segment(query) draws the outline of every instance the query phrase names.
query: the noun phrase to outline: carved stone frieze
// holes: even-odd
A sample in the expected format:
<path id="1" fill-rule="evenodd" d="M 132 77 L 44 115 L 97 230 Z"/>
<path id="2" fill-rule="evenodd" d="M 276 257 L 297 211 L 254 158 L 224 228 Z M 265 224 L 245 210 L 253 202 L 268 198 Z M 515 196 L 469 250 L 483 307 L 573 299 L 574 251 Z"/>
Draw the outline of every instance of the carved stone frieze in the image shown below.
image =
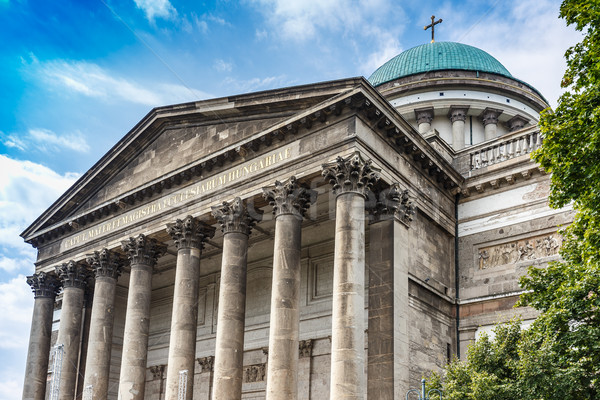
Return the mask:
<path id="1" fill-rule="evenodd" d="M 194 248 L 203 249 L 205 241 L 213 237 L 215 232 L 215 228 L 191 216 L 187 216 L 184 220 L 177 219 L 175 223 L 168 224 L 166 229 L 168 234 L 172 237 L 178 249 L 183 248 Z"/>
<path id="2" fill-rule="evenodd" d="M 87 284 L 87 280 L 89 277 L 89 271 L 83 264 L 77 263 L 73 261 L 69 261 L 69 262 L 56 266 L 56 272 L 60 279 L 64 288 L 72 287 L 77 288 L 84 289 Z"/>
<path id="3" fill-rule="evenodd" d="M 105 248 L 100 251 L 96 251 L 92 254 L 88 255 L 86 261 L 93 268 L 96 277 L 107 277 L 117 279 L 121 274 L 124 261 L 119 254 Z"/>
<path id="4" fill-rule="evenodd" d="M 396 218 L 400 221 L 408 226 L 413 219 L 413 215 L 415 214 L 415 208 L 412 200 L 410 197 L 408 190 L 401 189 L 399 183 L 393 183 L 390 187 L 380 191 L 377 195 L 377 199 L 373 213 L 375 220 L 374 222 L 392 218 Z"/>
<path id="5" fill-rule="evenodd" d="M 302 219 L 306 211 L 316 200 L 317 192 L 306 187 L 298 183 L 294 175 L 284 182 L 276 181 L 274 186 L 263 188 L 263 196 L 270 204 L 273 208 L 273 214 L 276 216 L 286 214 L 292 214 Z"/>
<path id="6" fill-rule="evenodd" d="M 299 357 L 303 358 L 304 357 L 311 357 L 312 353 L 313 342 L 312 338 L 307 340 L 303 340 L 299 341 Z"/>
<path id="7" fill-rule="evenodd" d="M 258 364 L 244 366 L 243 371 L 243 382 L 246 383 L 258 382 L 265 381 L 266 371 L 266 363 Z"/>
<path id="8" fill-rule="evenodd" d="M 357 152 L 345 158 L 338 156 L 334 162 L 328 163 L 322 165 L 322 174 L 329 182 L 335 195 L 350 192 L 354 192 L 362 195 L 366 197 L 373 184 L 379 180 L 380 174 L 380 170 L 372 166 L 372 161 L 363 159 L 359 152 Z"/>
<path id="9" fill-rule="evenodd" d="M 206 357 L 198 358 L 197 361 L 201 368 L 201 372 L 209 372 L 213 371 L 214 365 L 214 356 L 208 356 Z"/>
<path id="10" fill-rule="evenodd" d="M 56 275 L 43 272 L 40 272 L 27 277 L 27 282 L 31 288 L 34 294 L 34 298 L 40 298 L 44 297 L 51 298 L 55 298 L 59 291 L 61 286 L 61 282 Z"/>
<path id="11" fill-rule="evenodd" d="M 122 249 L 126 252 L 131 264 L 139 264 L 151 266 L 153 267 L 156 263 L 157 259 L 166 252 L 166 246 L 156 241 L 155 239 L 147 237 L 141 234 L 136 237 L 131 237 L 127 240 L 122 242 Z"/>
<path id="12" fill-rule="evenodd" d="M 478 261 L 480 270 L 498 266 L 540 259 L 557 255 L 562 242 L 562 237 L 555 233 L 548 235 L 543 235 L 535 237 L 483 248 L 480 248 L 478 252 Z"/>
<path id="13" fill-rule="evenodd" d="M 246 206 L 238 196 L 231 202 L 223 202 L 222 206 L 212 206 L 212 214 L 218 221 L 221 226 L 222 232 L 225 233 L 236 232 L 250 235 L 253 226 L 262 219 L 262 212 L 258 210 L 254 210 L 250 214 Z"/>

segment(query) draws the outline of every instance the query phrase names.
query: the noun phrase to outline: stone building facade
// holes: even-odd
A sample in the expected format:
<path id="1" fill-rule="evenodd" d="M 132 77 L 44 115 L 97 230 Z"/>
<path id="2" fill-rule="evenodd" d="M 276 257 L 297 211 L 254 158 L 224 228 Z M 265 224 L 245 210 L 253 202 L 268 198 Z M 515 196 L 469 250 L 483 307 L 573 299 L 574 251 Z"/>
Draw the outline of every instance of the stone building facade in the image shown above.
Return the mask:
<path id="1" fill-rule="evenodd" d="M 561 240 L 556 226 L 571 222 L 572 210 L 551 210 L 547 204 L 549 178 L 528 156 L 542 142 L 535 122 L 546 101 L 534 88 L 512 77 L 488 54 L 460 44 L 431 43 L 385 64 L 368 80 L 355 78 L 155 108 L 21 235 L 39 251 L 34 274 L 28 278 L 35 300 L 23 399 L 286 399 L 401 398 L 427 371 L 438 369 L 455 353 L 464 357 L 467 345 L 484 328 L 519 313 L 525 321 L 535 316 L 531 309 L 513 309 L 520 292 L 518 279 L 530 264 L 541 265 L 557 258 Z M 429 53 L 452 60 L 431 64 Z"/>

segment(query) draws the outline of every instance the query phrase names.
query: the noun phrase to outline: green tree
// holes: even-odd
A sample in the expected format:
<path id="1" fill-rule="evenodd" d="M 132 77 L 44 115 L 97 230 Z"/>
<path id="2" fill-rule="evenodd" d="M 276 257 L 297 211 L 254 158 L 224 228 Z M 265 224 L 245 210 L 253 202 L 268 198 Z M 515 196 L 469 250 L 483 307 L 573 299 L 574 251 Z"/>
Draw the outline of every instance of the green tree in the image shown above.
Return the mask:
<path id="1" fill-rule="evenodd" d="M 430 378 L 430 386 L 444 391 L 444 400 L 512 400 L 520 398 L 518 385 L 519 363 L 519 343 L 521 336 L 520 320 L 514 320 L 506 324 L 498 325 L 494 328 L 494 334 L 493 338 L 484 333 L 477 341 L 469 346 L 467 360 L 463 361 L 455 359 L 447 365 L 443 375 L 433 373 Z"/>
<path id="2" fill-rule="evenodd" d="M 560 98 L 556 110 L 547 110 L 541 114 L 540 129 L 544 139 L 541 149 L 533 154 L 533 158 L 551 174 L 550 206 L 557 208 L 572 204 L 576 212 L 573 223 L 563 231 L 564 239 L 560 254 L 563 260 L 552 264 L 546 269 L 530 268 L 528 276 L 521 280 L 521 286 L 531 291 L 522 297 L 520 305 L 529 305 L 541 311 L 541 315 L 523 336 L 520 346 L 521 361 L 519 379 L 526 398 L 539 399 L 597 399 L 600 374 L 600 323 L 599 319 L 600 295 L 600 1 L 564 0 L 560 9 L 560 16 L 584 34 L 583 40 L 566 52 L 567 68 L 562 81 L 565 92 Z"/>
<path id="3" fill-rule="evenodd" d="M 567 67 L 561 85 L 567 90 L 560 98 L 556 110 L 544 110 L 539 123 L 544 140 L 541 148 L 532 156 L 551 176 L 550 206 L 558 208 L 572 204 L 576 212 L 573 223 L 563 230 L 564 241 L 560 252 L 562 260 L 542 269 L 530 268 L 528 276 L 521 279 L 521 286 L 529 292 L 522 296 L 519 306 L 531 306 L 541 313 L 528 330 L 519 331 L 514 321 L 505 328 L 498 327 L 495 340 L 484 338 L 470 347 L 467 361 L 455 361 L 449 364 L 443 377 L 434 374 L 433 384 L 444 386 L 445 398 L 455 400 L 476 400 L 514 398 L 526 400 L 575 400 L 596 399 L 600 397 L 600 123 L 600 0 L 563 0 L 559 15 L 583 34 L 582 41 L 566 51 Z"/>

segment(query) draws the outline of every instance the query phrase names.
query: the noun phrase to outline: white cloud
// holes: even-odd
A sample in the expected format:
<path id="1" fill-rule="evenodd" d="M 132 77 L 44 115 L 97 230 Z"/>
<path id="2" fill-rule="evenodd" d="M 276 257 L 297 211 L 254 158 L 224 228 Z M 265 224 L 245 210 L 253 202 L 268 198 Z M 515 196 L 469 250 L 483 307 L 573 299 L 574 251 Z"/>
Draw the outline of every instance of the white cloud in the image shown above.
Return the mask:
<path id="1" fill-rule="evenodd" d="M 0 301 L 3 305 L 3 311 L 0 315 L 0 349 L 26 348 L 28 343 L 29 336 L 28 329 L 30 327 L 33 301 L 33 295 L 30 288 L 27 284 L 25 275 L 19 275 L 9 281 L 0 283 Z"/>
<path id="2" fill-rule="evenodd" d="M 162 105 L 192 101 L 210 97 L 210 95 L 183 85 L 177 85 L 166 83 L 154 82 L 145 85 L 132 79 L 118 76 L 96 64 L 83 61 L 61 60 L 54 60 L 42 62 L 36 59 L 33 54 L 31 63 L 24 62 L 33 79 L 37 80 L 48 89 L 52 89 L 62 94 L 67 93 L 77 94 L 109 102 L 122 101 L 140 104 L 153 107 Z"/>
<path id="3" fill-rule="evenodd" d="M 2 362 L 0 369 L 0 400 L 20 398 L 22 389 L 33 302 L 33 295 L 24 277 L 34 272 L 35 249 L 25 243 L 18 235 L 77 179 L 77 175 L 72 173 L 60 174 L 42 165 L 29 161 L 16 160 L 0 154 L 0 229 L 0 303 L 3 307 L 0 316 L 0 358 Z"/>
<path id="4" fill-rule="evenodd" d="M 249 0 L 266 18 L 266 29 L 256 30 L 255 36 L 258 41 L 269 37 L 297 43 L 314 42 L 321 52 L 329 52 L 336 48 L 336 40 L 353 47 L 356 55 L 352 62 L 356 63 L 361 74 L 368 76 L 378 67 L 401 51 L 400 38 L 408 21 L 406 14 L 398 3 L 391 0 Z"/>
<path id="5" fill-rule="evenodd" d="M 35 252 L 30 245 L 23 242 L 19 235 L 25 228 L 69 187 L 73 184 L 78 175 L 71 173 L 61 175 L 42 165 L 27 161 L 14 160 L 4 155 L 0 155 L 0 168 L 3 172 L 0 177 L 0 269 L 7 271 L 21 271 L 29 266 L 32 272 Z"/>
<path id="6" fill-rule="evenodd" d="M 77 132 L 68 134 L 60 135 L 48 129 L 37 128 L 31 129 L 24 135 L 20 135 L 16 134 L 6 135 L 0 132 L 0 140 L 5 146 L 15 148 L 24 151 L 31 149 L 37 149 L 46 152 L 52 151 L 56 152 L 65 149 L 72 150 L 78 152 L 85 153 L 89 152 L 90 148 L 81 132 Z"/>
<path id="7" fill-rule="evenodd" d="M 291 85 L 294 83 L 289 81 L 285 75 L 280 75 L 278 76 L 273 76 L 262 78 L 254 78 L 246 80 L 240 80 L 230 77 L 229 77 L 224 80 L 224 84 L 239 93 L 245 93 L 259 90 L 263 90 L 283 86 Z"/>
<path id="8" fill-rule="evenodd" d="M 0 351 L 2 362 L 0 369 L 0 400 L 6 400 L 20 398 L 22 394 L 30 326 L 34 299 L 31 290 L 26 282 L 25 275 L 20 274 L 6 282 L 0 282 L 0 301 L 3 306 L 3 310 L 0 314 Z"/>
<path id="9" fill-rule="evenodd" d="M 233 67 L 233 64 L 225 61 L 221 59 L 217 59 L 214 63 L 214 67 L 217 71 L 222 72 L 231 72 Z"/>
<path id="10" fill-rule="evenodd" d="M 177 12 L 169 0 L 134 0 L 137 7 L 145 12 L 147 19 L 152 23 L 156 17 L 166 19 L 171 19 L 177 16 Z"/>
<path id="11" fill-rule="evenodd" d="M 450 30 L 453 40 L 476 46 L 488 52 L 501 62 L 513 76 L 530 84 L 540 91 L 553 107 L 562 90 L 560 83 L 566 64 L 564 57 L 565 50 L 580 40 L 581 36 L 572 28 L 567 28 L 564 20 L 558 18 L 558 14 L 560 2 L 555 0 L 525 0 L 518 2 L 502 3 L 476 23 L 470 22 L 471 16 L 466 11 L 453 14 L 453 20 Z"/>

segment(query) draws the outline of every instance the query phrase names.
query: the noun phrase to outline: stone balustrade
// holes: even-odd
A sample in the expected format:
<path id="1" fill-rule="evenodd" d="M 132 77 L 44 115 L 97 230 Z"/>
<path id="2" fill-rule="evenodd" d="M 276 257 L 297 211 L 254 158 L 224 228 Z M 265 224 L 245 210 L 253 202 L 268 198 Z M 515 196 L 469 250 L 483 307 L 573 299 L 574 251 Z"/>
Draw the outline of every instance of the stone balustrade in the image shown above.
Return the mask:
<path id="1" fill-rule="evenodd" d="M 515 132 L 497 139 L 492 142 L 488 141 L 469 148 L 470 170 L 475 170 L 506 161 L 522 155 L 528 154 L 540 147 L 542 143 L 542 136 L 538 130 L 527 129 Z"/>

